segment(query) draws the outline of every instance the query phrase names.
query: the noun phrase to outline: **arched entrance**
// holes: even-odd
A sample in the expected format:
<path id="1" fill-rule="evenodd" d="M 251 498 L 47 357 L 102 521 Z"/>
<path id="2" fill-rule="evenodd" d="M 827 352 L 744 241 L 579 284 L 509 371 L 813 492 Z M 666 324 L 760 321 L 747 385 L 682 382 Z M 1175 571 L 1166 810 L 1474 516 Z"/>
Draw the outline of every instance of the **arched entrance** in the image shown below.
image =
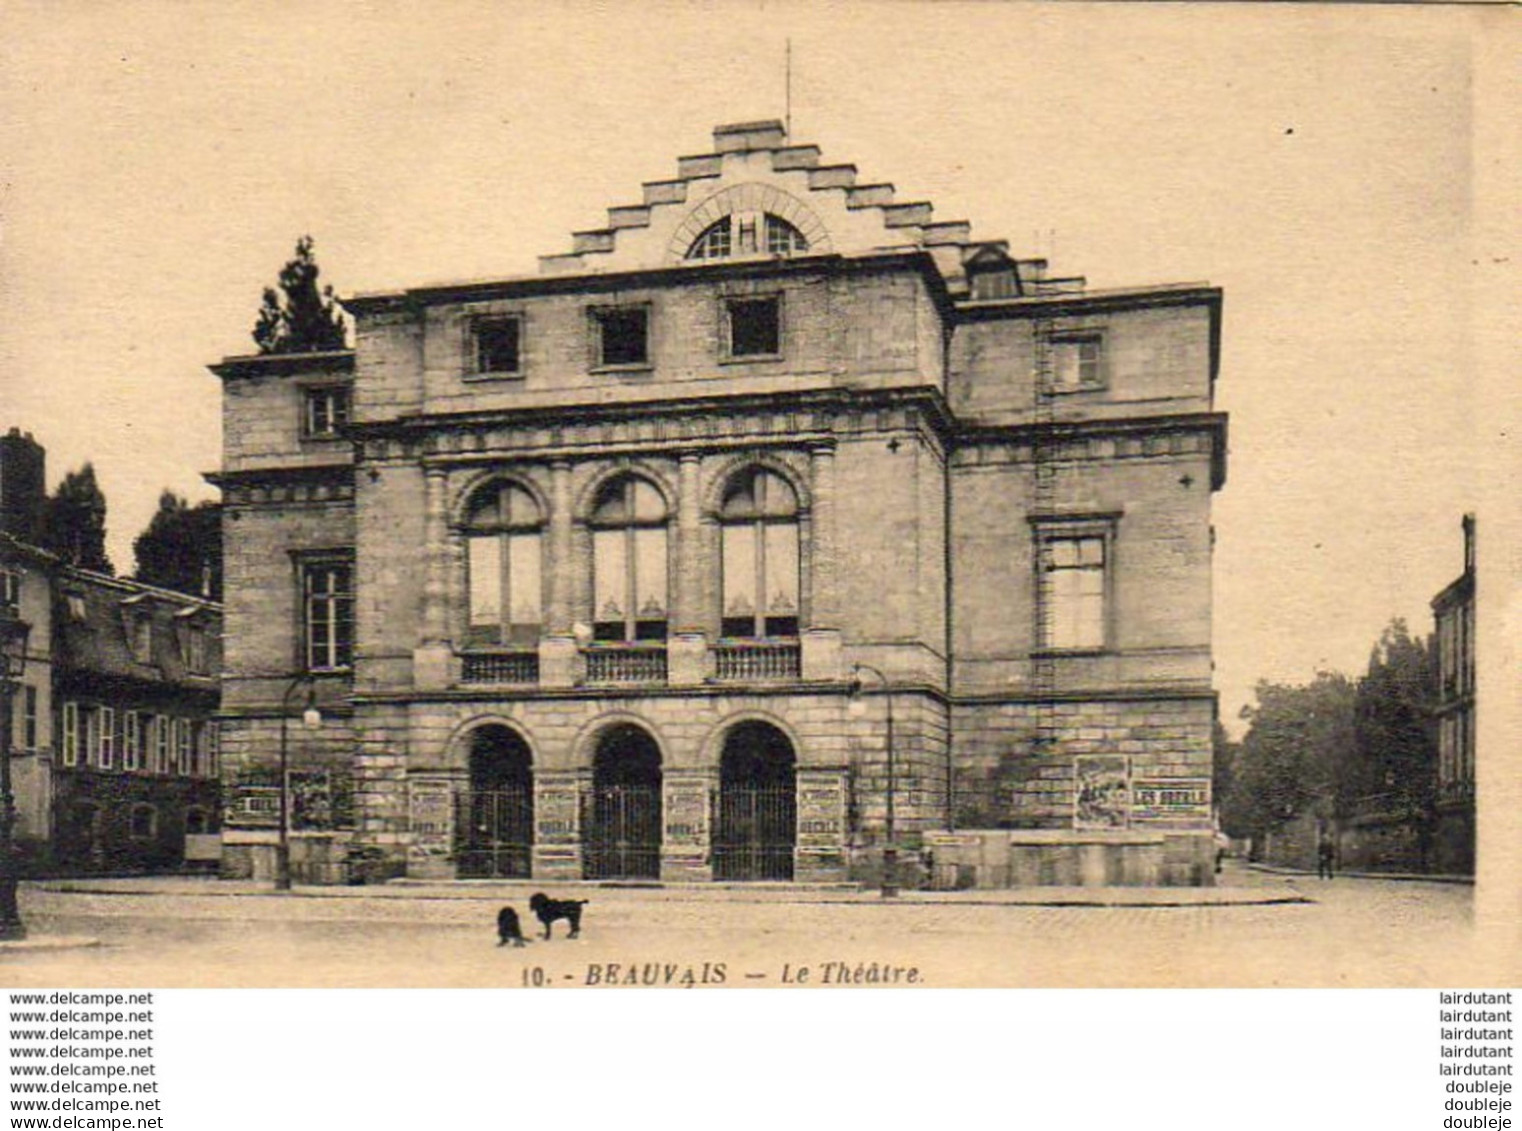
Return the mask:
<path id="1" fill-rule="evenodd" d="M 795 755 L 789 738 L 774 725 L 758 721 L 737 723 L 726 735 L 720 763 L 720 783 L 712 849 L 715 880 L 793 880 L 796 815 Z"/>
<path id="2" fill-rule="evenodd" d="M 458 794 L 455 824 L 457 874 L 462 877 L 530 877 L 533 833 L 533 791 L 531 751 L 522 737 L 509 727 L 489 723 L 470 733 L 469 776 L 466 789 Z"/>
<path id="3" fill-rule="evenodd" d="M 586 877 L 590 879 L 659 879 L 662 830 L 662 782 L 661 753 L 653 738 L 645 730 L 630 724 L 617 724 L 607 729 L 598 739 L 593 762 L 593 779 L 584 845 Z"/>

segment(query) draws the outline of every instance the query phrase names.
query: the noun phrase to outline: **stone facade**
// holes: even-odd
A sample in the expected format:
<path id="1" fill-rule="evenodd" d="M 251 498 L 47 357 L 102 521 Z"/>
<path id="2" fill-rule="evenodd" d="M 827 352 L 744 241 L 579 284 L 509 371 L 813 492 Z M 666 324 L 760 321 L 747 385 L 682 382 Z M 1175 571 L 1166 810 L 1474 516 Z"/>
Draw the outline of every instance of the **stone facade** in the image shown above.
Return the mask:
<path id="1" fill-rule="evenodd" d="M 1039 832 L 1047 858 L 1077 861 L 1096 844 L 1157 846 L 1147 866 L 1062 865 L 1004 876 L 1209 883 L 1210 798 L 1210 493 L 1224 482 L 1225 420 L 1211 406 L 1218 353 L 1220 292 L 1197 286 L 1091 293 L 914 204 L 786 139 L 775 122 L 716 130 L 714 153 L 680 159 L 676 179 L 646 183 L 643 203 L 619 208 L 531 277 L 351 297 L 353 352 L 224 359 L 226 540 L 227 660 L 223 700 L 225 786 L 232 797 L 267 773 L 296 694 L 314 701 L 325 721 L 300 737 L 299 765 L 331 792 L 322 818 L 292 829 L 294 861 L 319 880 L 358 856 L 413 875 L 524 874 L 559 879 L 835 879 L 873 874 L 886 841 L 914 850 L 934 834 L 971 828 Z M 267 872 L 275 832 L 254 820 L 227 829 L 223 865 L 235 875 Z M 330 393 L 344 399 L 342 427 L 326 428 Z M 335 653 L 334 616 L 352 633 Z"/>
<path id="2" fill-rule="evenodd" d="M 1432 867 L 1437 872 L 1467 874 L 1474 873 L 1476 837 L 1475 812 L 1476 687 L 1475 678 L 1475 548 L 1476 526 L 1473 514 L 1463 518 L 1465 571 L 1433 599 L 1438 666 L 1439 700 L 1436 712 L 1438 755 L 1437 778 L 1437 813 L 1432 848 Z"/>

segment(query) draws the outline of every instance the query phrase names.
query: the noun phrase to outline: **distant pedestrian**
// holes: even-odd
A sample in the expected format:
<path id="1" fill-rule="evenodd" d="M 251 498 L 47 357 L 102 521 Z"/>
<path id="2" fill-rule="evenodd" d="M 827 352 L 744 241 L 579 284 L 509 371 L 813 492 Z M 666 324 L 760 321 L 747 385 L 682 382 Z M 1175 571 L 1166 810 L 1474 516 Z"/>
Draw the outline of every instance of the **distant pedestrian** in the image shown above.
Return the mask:
<path id="1" fill-rule="evenodd" d="M 1323 831 L 1320 835 L 1318 846 L 1318 877 L 1329 880 L 1333 878 L 1335 848 L 1333 839 L 1328 832 Z"/>

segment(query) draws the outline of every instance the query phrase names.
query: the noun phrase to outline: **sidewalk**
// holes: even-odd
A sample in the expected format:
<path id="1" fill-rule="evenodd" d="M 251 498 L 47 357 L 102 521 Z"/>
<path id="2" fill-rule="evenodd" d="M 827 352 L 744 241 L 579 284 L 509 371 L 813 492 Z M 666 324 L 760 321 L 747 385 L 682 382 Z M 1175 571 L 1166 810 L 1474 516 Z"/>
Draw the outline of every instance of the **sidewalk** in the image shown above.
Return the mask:
<path id="1" fill-rule="evenodd" d="M 1474 885 L 1474 877 L 1466 875 L 1383 872 L 1336 870 L 1334 878 L 1347 878 L 1470 885 Z M 1312 870 L 1252 862 L 1245 865 L 1249 869 L 1267 874 L 1311 877 L 1317 874 Z"/>
<path id="2" fill-rule="evenodd" d="M 886 901 L 875 888 L 836 884 L 820 885 L 769 883 L 730 884 L 714 883 L 671 884 L 478 880 L 446 882 L 399 881 L 367 886 L 297 886 L 289 893 L 275 892 L 269 883 L 188 877 L 145 877 L 139 878 L 38 881 L 28 886 L 45 892 L 129 897 L 256 898 L 393 901 L 476 900 L 486 902 L 526 901 L 532 893 L 547 888 L 559 893 L 595 894 L 599 900 L 685 902 L 868 904 L 1130 908 L 1225 907 L 1315 903 L 1288 883 L 1207 888 L 1057 887 L 955 891 L 906 890 Z"/>

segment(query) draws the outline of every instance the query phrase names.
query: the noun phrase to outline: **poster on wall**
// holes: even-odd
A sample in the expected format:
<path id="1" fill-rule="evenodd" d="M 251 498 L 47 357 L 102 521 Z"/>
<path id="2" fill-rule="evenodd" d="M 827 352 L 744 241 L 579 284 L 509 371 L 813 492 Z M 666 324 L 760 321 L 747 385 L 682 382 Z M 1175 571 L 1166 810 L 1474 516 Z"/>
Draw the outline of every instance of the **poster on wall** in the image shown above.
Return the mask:
<path id="1" fill-rule="evenodd" d="M 1123 829 L 1127 827 L 1130 804 L 1129 772 L 1128 759 L 1123 755 L 1077 755 L 1075 759 L 1075 795 L 1074 828 L 1080 830 Z"/>
<path id="2" fill-rule="evenodd" d="M 1133 783 L 1131 813 L 1132 818 L 1137 821 L 1195 824 L 1208 823 L 1211 817 L 1211 779 L 1202 778 L 1175 778 L 1139 779 Z"/>

